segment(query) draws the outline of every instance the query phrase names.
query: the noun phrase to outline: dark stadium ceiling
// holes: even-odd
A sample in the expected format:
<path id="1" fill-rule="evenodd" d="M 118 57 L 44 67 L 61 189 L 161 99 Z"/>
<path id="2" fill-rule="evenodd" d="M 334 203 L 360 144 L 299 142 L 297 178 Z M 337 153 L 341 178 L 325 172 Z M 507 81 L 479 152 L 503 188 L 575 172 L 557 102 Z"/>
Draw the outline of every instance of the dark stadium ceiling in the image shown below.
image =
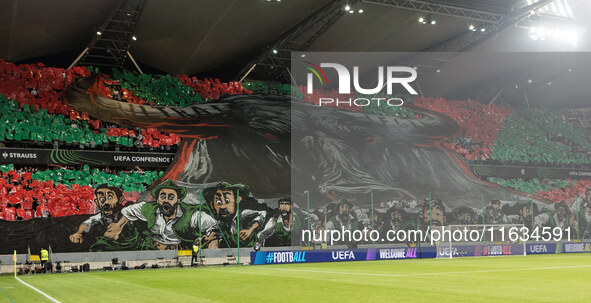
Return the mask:
<path id="1" fill-rule="evenodd" d="M 135 31 L 138 40 L 133 43 L 131 52 L 140 65 L 175 74 L 193 74 L 218 76 L 225 80 L 235 80 L 241 69 L 280 36 L 332 1 L 330 0 L 148 0 Z M 1 0 L 0 5 L 1 26 L 0 31 L 0 58 L 16 62 L 58 55 L 70 64 L 88 43 L 112 10 L 118 6 L 121 0 Z M 307 47 L 306 51 L 405 52 L 418 52 L 428 50 L 467 32 L 469 24 L 484 25 L 462 17 L 433 14 L 429 17 L 437 21 L 435 25 L 418 23 L 418 18 L 430 15 L 419 11 L 374 4 L 378 2 L 393 2 L 399 4 L 406 1 L 389 0 L 339 1 L 351 4 L 356 12 L 342 16 Z M 519 60 L 503 68 L 487 69 L 485 65 L 492 62 L 471 60 L 469 67 L 483 72 L 478 77 L 462 78 L 464 69 L 453 63 L 454 58 L 448 58 L 438 66 L 419 68 L 419 75 L 425 75 L 424 90 L 436 95 L 451 97 L 464 97 L 469 87 L 477 87 L 483 83 L 495 83 L 498 87 L 473 93 L 487 102 L 503 90 L 499 98 L 523 103 L 522 91 L 507 93 L 524 75 L 514 81 L 501 81 L 508 73 L 520 71 L 538 72 L 533 67 L 536 63 Z M 583 34 L 576 48 L 569 44 L 550 41 L 534 41 L 528 37 L 527 20 L 512 25 L 467 49 L 477 52 L 591 52 L 591 41 L 586 41 Z M 555 0 L 538 11 L 546 18 L 553 18 L 562 23 L 576 22 L 580 26 L 591 29 L 591 19 L 586 18 L 591 10 L 591 1 L 575 0 Z M 408 2 L 441 4 L 507 15 L 536 3 L 536 0 L 413 0 Z M 579 92 L 577 96 L 563 95 L 561 100 L 581 104 L 590 93 Z M 437 81 L 432 78 L 452 71 L 456 74 Z M 529 92 L 543 99 L 544 93 Z M 357 13 L 358 8 L 365 10 L 362 14 Z M 440 68 L 441 74 L 432 74 Z M 538 102 L 550 104 L 548 100 Z M 544 78 L 548 83 L 554 80 Z"/>

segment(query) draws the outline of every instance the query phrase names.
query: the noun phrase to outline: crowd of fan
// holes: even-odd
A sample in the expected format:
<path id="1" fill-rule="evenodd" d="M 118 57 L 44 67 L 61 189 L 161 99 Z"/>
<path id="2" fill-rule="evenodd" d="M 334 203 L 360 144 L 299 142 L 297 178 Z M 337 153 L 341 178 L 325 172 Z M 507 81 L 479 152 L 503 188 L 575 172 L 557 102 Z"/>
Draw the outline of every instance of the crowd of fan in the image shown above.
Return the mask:
<path id="1" fill-rule="evenodd" d="M 591 180 L 554 179 L 540 179 L 536 178 L 528 179 L 523 179 L 519 178 L 515 179 L 508 179 L 492 177 L 489 177 L 487 181 L 498 184 L 504 187 L 508 187 L 523 192 L 538 195 L 555 202 L 571 199 L 585 193 L 586 190 L 591 187 Z"/>
<path id="2" fill-rule="evenodd" d="M 90 119 L 87 113 L 80 113 L 76 111 L 70 106 L 64 104 L 61 99 L 61 92 L 73 82 L 77 78 L 90 76 L 90 71 L 84 67 L 75 67 L 67 71 L 61 68 L 45 67 L 42 63 L 36 64 L 27 64 L 17 65 L 0 59 L 0 91 L 6 98 L 17 101 L 20 104 L 28 104 L 32 106 L 35 111 L 42 109 L 46 109 L 49 114 L 60 114 L 68 117 L 72 120 L 81 120 L 88 121 L 95 129 L 99 128 L 100 121 Z"/>
<path id="3" fill-rule="evenodd" d="M 131 171 L 120 171 L 107 168 L 101 169 L 91 169 L 86 165 L 80 169 L 69 167 L 53 169 L 46 169 L 35 167 L 28 167 L 16 168 L 12 165 L 0 165 L 0 220 L 14 221 L 27 220 L 39 217 L 56 217 L 96 213 L 93 189 L 94 185 L 105 184 L 122 188 L 127 201 L 135 201 L 141 192 L 156 179 L 162 175 L 162 171 L 143 171 L 138 168 Z"/>
<path id="4" fill-rule="evenodd" d="M 8 141 L 10 145 L 16 142 L 16 146 L 27 146 L 30 142 L 39 145 L 51 145 L 55 148 L 94 148 L 99 147 L 113 149 L 137 147 L 138 149 L 153 150 L 159 148 L 169 150 L 180 142 L 180 138 L 174 134 L 164 134 L 154 129 L 144 129 L 138 128 L 134 130 L 124 129 L 114 125 L 109 125 L 100 120 L 91 119 L 86 112 L 80 113 L 62 102 L 61 95 L 62 91 L 76 79 L 82 77 L 88 77 L 92 74 L 86 67 L 75 67 L 67 71 L 59 68 L 46 67 L 42 64 L 27 64 L 17 65 L 0 59 L 0 103 L 4 125 L 0 129 L 0 141 Z"/>
<path id="5" fill-rule="evenodd" d="M 190 77 L 186 75 L 180 75 L 176 76 L 183 84 L 192 88 L 195 94 L 199 95 L 203 100 L 208 101 L 217 100 L 223 95 L 251 94 L 252 92 L 244 87 L 240 82 L 233 81 L 226 83 L 222 82 L 218 79 L 213 79 L 209 78 L 203 79 L 198 79 L 195 77 Z"/>
<path id="6" fill-rule="evenodd" d="M 552 109 L 530 108 L 525 108 L 520 111 L 520 114 L 527 118 L 530 122 L 544 131 L 547 135 L 549 140 L 568 145 L 579 146 L 585 148 L 591 148 L 591 144 L 587 138 L 585 133 L 580 129 L 572 126 L 565 122 L 564 117 L 559 112 Z"/>
<path id="7" fill-rule="evenodd" d="M 167 150 L 180 142 L 181 138 L 174 134 L 167 135 L 153 128 L 143 129 L 137 128 L 138 133 L 136 136 L 136 131 L 118 127 L 109 123 L 100 123 L 107 127 L 96 130 L 86 121 L 72 120 L 61 114 L 49 114 L 46 109 L 40 109 L 36 111 L 28 104 L 19 105 L 16 101 L 7 99 L 0 93 L 0 118 L 3 123 L 0 127 L 0 140 L 9 146 L 26 147 L 31 144 L 39 147 L 70 148 L 74 147 L 82 149 L 109 148 L 117 149 L 121 147 L 129 149 L 135 146 L 139 150 L 159 148 Z"/>
<path id="8" fill-rule="evenodd" d="M 492 146 L 500 130 L 503 123 L 512 113 L 512 109 L 505 106 L 494 104 L 487 105 L 473 100 L 446 100 L 442 98 L 426 98 L 416 97 L 414 103 L 415 106 L 444 114 L 453 119 L 461 128 L 463 132 L 450 140 L 446 140 L 443 145 L 459 153 L 468 160 L 487 160 L 491 158 Z"/>
<path id="9" fill-rule="evenodd" d="M 138 129 L 138 133 L 136 135 L 136 131 L 124 128 L 114 126 L 106 129 L 106 134 L 109 138 L 113 137 L 116 140 L 126 140 L 141 150 L 147 148 L 152 151 L 156 148 L 158 148 L 170 151 L 172 146 L 176 146 L 180 143 L 181 139 L 179 136 L 173 133 L 167 134 L 160 132 L 156 128 Z"/>
<path id="10" fill-rule="evenodd" d="M 560 109 L 560 115 L 564 122 L 570 125 L 575 128 L 583 131 L 587 140 L 591 141 L 591 107 L 578 107 L 576 108 L 566 108 Z"/>
<path id="11" fill-rule="evenodd" d="M 243 86 L 254 93 L 259 94 L 263 94 L 268 95 L 266 94 L 277 95 L 290 95 L 296 97 L 303 98 L 304 94 L 295 86 L 289 84 L 273 83 L 269 83 L 261 81 L 255 81 L 253 82 L 247 82 L 243 83 Z"/>
<path id="12" fill-rule="evenodd" d="M 551 165 L 574 165 L 583 166 L 591 164 L 591 144 L 583 131 L 565 122 L 564 117 L 554 110 L 529 108 L 520 110 L 516 112 L 505 106 L 493 104 L 488 105 L 468 99 L 463 101 L 447 100 L 440 98 L 418 98 L 414 102 L 415 106 L 444 114 L 454 120 L 461 127 L 461 132 L 453 137 L 444 140 L 443 145 L 462 155 L 467 161 L 493 161 L 504 164 Z"/>
<path id="13" fill-rule="evenodd" d="M 108 75 L 101 75 L 97 80 L 95 84 L 97 88 L 99 94 L 108 98 L 120 101 L 124 101 L 130 103 L 144 105 L 142 104 L 152 105 L 152 103 L 144 100 L 136 96 L 133 92 L 121 87 L 119 84 L 119 81 L 111 79 Z"/>
<path id="14" fill-rule="evenodd" d="M 556 179 L 537 179 L 539 178 L 525 179 L 520 178 L 514 179 L 508 179 L 492 177 L 488 177 L 488 181 L 494 183 L 507 187 L 512 188 L 519 191 L 532 194 L 536 194 L 539 192 L 545 192 L 556 189 L 562 189 L 573 185 L 574 181 L 570 180 Z"/>
<path id="15" fill-rule="evenodd" d="M 112 78 L 107 75 L 101 75 L 99 78 L 98 88 L 100 94 L 116 100 L 124 101 L 137 104 L 145 104 L 159 106 L 180 106 L 182 107 L 219 99 L 223 95 L 250 94 L 252 92 L 244 88 L 241 83 L 237 82 L 222 83 L 219 79 L 199 79 L 185 75 L 174 76 L 169 74 L 163 75 L 139 74 L 113 69 Z"/>
<path id="16" fill-rule="evenodd" d="M 500 132 L 495 144 L 491 158 L 506 163 L 545 165 L 572 165 L 585 166 L 591 164 L 591 145 L 582 132 L 565 123 L 557 112 L 551 110 L 533 109 L 525 109 L 508 118 Z"/>

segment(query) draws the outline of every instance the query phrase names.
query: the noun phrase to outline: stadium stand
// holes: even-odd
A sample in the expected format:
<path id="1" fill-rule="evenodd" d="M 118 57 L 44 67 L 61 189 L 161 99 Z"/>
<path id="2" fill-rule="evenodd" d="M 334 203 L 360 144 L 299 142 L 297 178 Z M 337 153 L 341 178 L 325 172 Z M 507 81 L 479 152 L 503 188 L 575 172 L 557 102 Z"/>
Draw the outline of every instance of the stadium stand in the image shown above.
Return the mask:
<path id="1" fill-rule="evenodd" d="M 126 201 L 134 201 L 142 191 L 156 179 L 162 175 L 162 171 L 116 171 L 108 169 L 91 169 L 85 165 L 80 171 L 73 168 L 48 169 L 32 168 L 16 168 L 12 165 L 0 165 L 0 219 L 9 221 L 26 220 L 38 217 L 59 217 L 84 214 L 94 214 L 96 211 L 94 202 L 93 185 L 106 184 L 122 188 L 126 196 Z"/>
<path id="2" fill-rule="evenodd" d="M 571 180 L 567 180 L 555 179 L 554 180 L 533 178 L 528 180 L 519 178 L 517 179 L 505 179 L 501 178 L 489 177 L 488 181 L 499 184 L 506 187 L 510 187 L 523 192 L 530 193 L 535 193 L 547 191 L 554 189 L 562 189 L 568 186 L 572 186 L 575 182 Z"/>
<path id="3" fill-rule="evenodd" d="M 491 158 L 492 146 L 503 123 L 513 112 L 511 108 L 505 106 L 494 104 L 488 105 L 472 100 L 446 100 L 442 98 L 419 98 L 415 99 L 414 104 L 415 106 L 444 114 L 456 121 L 463 131 L 462 135 L 444 143 L 444 146 L 456 151 L 468 160 L 487 160 Z"/>
<path id="4" fill-rule="evenodd" d="M 443 145 L 459 153 L 467 160 L 471 161 L 475 160 L 482 161 L 491 160 L 503 164 L 567 165 L 576 165 L 580 166 L 590 164 L 591 144 L 582 130 L 568 124 L 558 111 L 547 109 L 528 108 L 515 111 L 511 108 L 497 104 L 486 105 L 473 100 L 446 100 L 442 98 L 416 98 L 413 105 L 422 108 L 444 114 L 454 119 L 462 129 L 461 135 L 451 139 L 444 140 Z"/>
<path id="5" fill-rule="evenodd" d="M 489 177 L 488 181 L 523 192 L 538 195 L 555 202 L 571 199 L 585 193 L 587 189 L 591 187 L 591 180 L 551 179 L 541 179 L 535 178 L 527 180 L 525 179 L 509 179 Z"/>
<path id="6" fill-rule="evenodd" d="M 185 75 L 174 76 L 169 74 L 163 75 L 140 74 L 112 69 L 113 78 L 106 75 L 100 75 L 98 88 L 101 94 L 113 99 L 136 104 L 145 104 L 159 106 L 180 106 L 182 107 L 219 99 L 223 95 L 249 94 L 253 92 L 246 89 L 238 82 L 221 83 L 219 79 L 199 79 Z"/>
<path id="7" fill-rule="evenodd" d="M 590 143 L 580 131 L 563 122 L 559 115 L 554 111 L 538 109 L 525 109 L 508 118 L 500 132 L 490 158 L 504 162 L 546 165 L 550 164 L 557 165 L 565 165 L 569 164 L 580 165 L 590 164 L 589 152 Z"/>
<path id="8" fill-rule="evenodd" d="M 240 82 L 233 81 L 226 83 L 220 82 L 220 79 L 213 79 L 209 78 L 200 80 L 195 77 L 190 77 L 186 75 L 175 76 L 184 84 L 192 88 L 195 94 L 199 95 L 203 100 L 210 101 L 219 99 L 223 95 L 251 94 L 252 92 L 244 87 Z"/>
<path id="9" fill-rule="evenodd" d="M 243 86 L 254 93 L 261 94 L 286 95 L 291 95 L 299 98 L 303 98 L 304 94 L 296 87 L 289 84 L 273 83 L 268 83 L 260 81 L 256 81 L 254 82 L 244 82 Z"/>
<path id="10" fill-rule="evenodd" d="M 591 143 L 591 108 L 587 107 L 579 107 L 577 108 L 566 108 L 560 110 L 560 114 L 564 122 L 568 124 L 577 129 L 581 129 L 585 135 L 585 136 Z"/>
<path id="11" fill-rule="evenodd" d="M 147 148 L 165 148 L 169 149 L 180 142 L 180 138 L 175 134 L 165 134 L 154 129 L 143 129 L 139 128 L 135 130 L 126 129 L 110 124 L 112 126 L 105 129 L 105 123 L 99 120 L 91 119 L 87 112 L 79 113 L 69 106 L 64 104 L 61 99 L 61 91 L 75 79 L 82 77 L 88 77 L 92 74 L 88 69 L 75 67 L 67 72 L 63 69 L 46 67 L 42 64 L 29 64 L 17 65 L 0 59 L 0 76 L 4 79 L 0 84 L 0 104 L 2 112 L 2 118 L 10 127 L 4 126 L 0 131 L 0 139 L 12 141 L 29 141 L 37 143 L 49 143 L 56 141 L 62 145 L 71 146 L 75 145 L 81 148 L 94 148 L 98 146 L 113 144 L 113 146 Z M 129 98 L 141 103 L 133 94 L 128 94 Z"/>
<path id="12" fill-rule="evenodd" d="M 76 79 L 91 76 L 91 69 L 76 67 L 68 71 L 58 68 L 46 67 L 42 64 L 25 64 L 17 65 L 0 59 L 0 76 L 4 79 L 0 83 L 0 117 L 4 123 L 0 128 L 0 140 L 6 146 L 30 148 L 51 147 L 59 149 L 112 148 L 129 150 L 133 147 L 142 150 L 164 149 L 169 150 L 180 142 L 180 137 L 173 133 L 167 134 L 152 128 L 142 128 L 128 129 L 115 124 L 90 118 L 87 112 L 80 113 L 62 102 L 61 92 Z M 161 176 L 162 171 L 133 171 L 90 168 L 86 165 L 78 169 L 73 167 L 53 169 L 47 167 L 27 168 L 16 168 L 11 164 L 0 166 L 1 173 L 0 184 L 0 219 L 9 221 L 26 220 L 38 217 L 61 217 L 65 216 L 96 213 L 95 204 L 93 200 L 93 185 L 104 184 L 119 187 L 124 191 L 127 201 L 132 201 L 156 179 Z M 141 104 L 143 100 L 137 98 L 131 91 L 123 91 L 125 95 Z M 106 75 L 100 79 L 109 79 Z"/>

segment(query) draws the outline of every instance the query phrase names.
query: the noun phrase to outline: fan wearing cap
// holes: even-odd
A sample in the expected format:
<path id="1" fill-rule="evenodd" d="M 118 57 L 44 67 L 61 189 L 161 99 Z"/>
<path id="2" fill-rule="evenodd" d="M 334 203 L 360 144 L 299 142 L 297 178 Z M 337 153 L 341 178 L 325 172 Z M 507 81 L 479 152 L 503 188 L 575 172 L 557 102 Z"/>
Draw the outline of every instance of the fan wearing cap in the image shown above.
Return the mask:
<path id="1" fill-rule="evenodd" d="M 332 244 L 343 245 L 347 244 L 349 248 L 356 248 L 358 243 L 352 238 L 346 235 L 344 231 L 348 231 L 353 232 L 357 230 L 361 230 L 363 226 L 352 212 L 353 206 L 351 203 L 344 199 L 338 200 L 338 202 L 334 211 L 334 215 L 331 215 L 327 221 L 325 230 L 331 231 L 334 230 L 341 231 L 342 234 L 340 239 L 328 239 Z M 332 233 L 328 235 L 332 235 Z"/>
<path id="2" fill-rule="evenodd" d="M 220 233 L 222 236 L 219 240 L 220 247 L 238 247 L 238 240 L 241 247 L 255 247 L 257 240 L 257 232 L 262 228 L 268 211 L 254 209 L 258 204 L 250 194 L 248 186 L 240 184 L 230 184 L 226 182 L 221 182 L 212 187 L 208 188 L 203 191 L 203 196 L 214 216 L 219 222 Z"/>
<path id="3" fill-rule="evenodd" d="M 351 214 L 352 204 L 344 199 L 343 199 L 338 202 L 336 209 L 336 214 L 330 217 L 327 222 L 326 227 L 327 230 L 343 230 L 341 229 L 352 231 L 356 230 L 360 230 L 362 226 L 355 216 Z"/>
<path id="4" fill-rule="evenodd" d="M 576 214 L 574 213 L 571 214 L 571 211 L 564 200 L 554 204 L 554 212 L 546 210 L 548 218 L 546 225 L 553 228 L 557 227 L 564 230 L 568 229 L 572 227 L 574 232 L 576 225 Z"/>
<path id="5" fill-rule="evenodd" d="M 216 232 L 216 222 L 212 217 L 204 212 L 200 212 L 198 206 L 181 202 L 186 196 L 186 188 L 175 184 L 170 179 L 151 190 L 152 197 L 157 201 L 147 202 L 142 202 L 123 208 L 121 212 L 123 216 L 117 223 L 111 224 L 105 233 L 106 237 L 117 239 L 123 227 L 130 221 L 140 220 L 146 222 L 147 230 L 143 232 L 147 236 L 142 242 L 140 249 L 174 249 L 179 245 L 185 248 L 190 248 L 193 244 L 199 242 L 200 229 L 203 236 L 211 237 L 212 233 Z M 202 245 L 206 245 L 210 248 L 217 248 L 217 240 L 201 241 Z"/>
<path id="6" fill-rule="evenodd" d="M 452 220 L 451 225 L 468 225 L 475 224 L 477 219 L 477 217 L 475 211 L 471 208 L 465 205 L 455 207 L 452 211 Z"/>
<path id="7" fill-rule="evenodd" d="M 549 216 L 548 213 L 539 211 L 537 203 L 533 203 L 527 200 L 519 200 L 513 207 L 513 209 L 516 209 L 516 214 L 506 216 L 514 224 L 523 224 L 529 228 L 541 227 L 546 226 L 549 220 Z M 532 211 L 533 213 L 533 224 L 532 221 Z"/>
<path id="8" fill-rule="evenodd" d="M 394 231 L 403 230 L 409 230 L 413 228 L 412 222 L 409 218 L 409 214 L 405 210 L 404 208 L 397 206 L 393 206 L 387 210 L 387 219 L 386 224 L 387 222 L 386 228 L 382 234 L 385 237 L 388 230 Z"/>
<path id="9" fill-rule="evenodd" d="M 259 250 L 261 246 L 290 246 L 293 238 L 297 240 L 301 238 L 301 231 L 306 225 L 303 215 L 295 211 L 290 197 L 285 197 L 278 200 L 278 211 L 275 216 L 269 219 L 263 229 L 258 235 L 258 240 L 254 250 Z"/>
<path id="10" fill-rule="evenodd" d="M 483 222 L 486 224 L 506 224 L 510 222 L 507 217 L 503 212 L 501 208 L 501 201 L 496 199 L 491 200 L 489 205 L 485 207 L 484 212 L 484 217 Z M 480 223 L 483 220 L 479 220 Z"/>

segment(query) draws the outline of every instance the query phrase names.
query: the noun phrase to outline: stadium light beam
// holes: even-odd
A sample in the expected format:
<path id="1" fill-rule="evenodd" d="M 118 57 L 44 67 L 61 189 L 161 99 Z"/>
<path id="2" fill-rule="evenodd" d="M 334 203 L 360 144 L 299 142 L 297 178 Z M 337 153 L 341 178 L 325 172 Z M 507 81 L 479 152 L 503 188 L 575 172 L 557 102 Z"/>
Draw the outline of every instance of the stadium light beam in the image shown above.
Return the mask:
<path id="1" fill-rule="evenodd" d="M 531 40 L 535 41 L 554 40 L 552 41 L 564 42 L 568 43 L 577 48 L 579 41 L 580 37 L 583 30 L 579 28 L 575 27 L 559 27 L 553 26 L 547 27 L 538 25 L 529 27 L 528 34 Z"/>

